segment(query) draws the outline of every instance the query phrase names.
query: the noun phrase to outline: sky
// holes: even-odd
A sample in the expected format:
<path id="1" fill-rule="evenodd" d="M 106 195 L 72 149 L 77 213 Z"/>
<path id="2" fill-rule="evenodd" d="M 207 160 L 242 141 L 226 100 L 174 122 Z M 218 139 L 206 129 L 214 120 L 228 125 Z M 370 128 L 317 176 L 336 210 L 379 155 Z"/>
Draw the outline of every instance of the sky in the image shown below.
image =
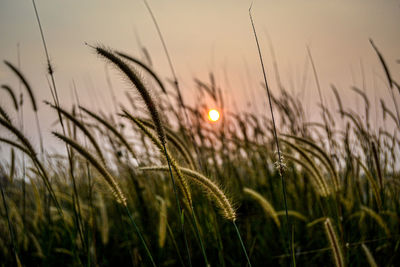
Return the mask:
<path id="1" fill-rule="evenodd" d="M 308 62 L 306 48 L 310 48 L 317 70 L 324 98 L 329 106 L 335 104 L 329 84 L 335 84 L 343 96 L 347 106 L 362 110 L 361 101 L 350 89 L 351 85 L 362 86 L 364 73 L 366 91 L 373 104 L 379 104 L 379 99 L 383 97 L 389 107 L 393 107 L 382 68 L 369 42 L 371 37 L 384 56 L 395 80 L 400 80 L 400 19 L 400 0 L 352 0 L 346 1 L 332 0 L 254 1 L 252 11 L 272 91 L 278 92 L 268 40 L 273 44 L 283 85 L 291 92 L 302 97 L 307 113 L 312 117 L 317 101 L 317 91 Z M 157 19 L 164 37 L 180 82 L 186 103 L 196 103 L 194 77 L 208 81 L 208 73 L 213 72 L 228 101 L 228 110 L 235 103 L 240 111 L 257 110 L 267 112 L 265 92 L 261 87 L 262 74 L 248 12 L 251 1 L 227 0 L 148 0 Z M 107 1 L 103 0 L 68 1 L 54 0 L 36 0 L 37 5 L 48 46 L 62 105 L 69 108 L 73 102 L 71 84 L 76 85 L 82 104 L 96 110 L 112 111 L 111 99 L 106 80 L 104 60 L 100 59 L 85 42 L 93 45 L 102 44 L 142 58 L 141 47 L 145 47 L 151 55 L 154 70 L 164 79 L 171 78 L 171 72 L 159 38 L 150 16 L 142 0 Z M 26 76 L 36 94 L 43 131 L 49 133 L 56 116 L 41 101 L 52 99 L 46 79 L 46 61 L 31 0 L 0 0 L 0 57 L 17 65 L 19 48 L 21 70 Z M 130 89 L 117 72 L 111 69 L 109 73 L 118 101 L 127 103 L 123 92 Z M 18 89 L 18 80 L 4 64 L 0 64 L 0 82 Z M 26 107 L 26 133 L 34 139 L 35 127 L 33 116 Z M 13 114 L 9 99 L 5 92 L 0 92 L 0 104 Z M 300 91 L 304 72 L 308 77 L 305 89 Z M 0 129 L 0 136 L 4 133 L 5 129 Z M 48 133 L 46 139 L 52 138 Z"/>

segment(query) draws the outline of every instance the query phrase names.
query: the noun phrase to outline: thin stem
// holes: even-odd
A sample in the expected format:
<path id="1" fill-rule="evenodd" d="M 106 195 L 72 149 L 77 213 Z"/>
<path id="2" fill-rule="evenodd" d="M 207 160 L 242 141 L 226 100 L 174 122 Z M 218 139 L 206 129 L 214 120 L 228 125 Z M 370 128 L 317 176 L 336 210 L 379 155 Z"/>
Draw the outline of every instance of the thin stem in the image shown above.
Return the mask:
<path id="1" fill-rule="evenodd" d="M 39 16 L 35 2 L 35 0 L 32 0 L 33 5 L 35 13 L 39 28 L 43 45 L 47 62 L 48 68 L 48 72 L 50 75 L 52 83 L 52 87 L 50 87 L 51 93 L 52 93 L 54 102 L 57 107 L 59 107 L 59 100 L 57 91 L 56 86 L 53 69 L 51 64 L 49 55 L 44 35 Z M 62 127 L 64 135 L 65 135 L 65 131 L 62 118 L 60 112 L 58 112 L 59 119 Z"/>
<path id="2" fill-rule="evenodd" d="M 144 3 L 146 7 L 149 12 L 158 33 L 160 39 L 162 43 L 163 48 L 167 58 L 174 80 L 175 85 L 178 86 L 178 82 L 174 67 L 173 66 L 172 61 L 170 56 L 165 42 L 158 24 L 156 19 L 147 1 L 145 0 L 143 0 Z M 179 88 L 178 91 L 179 97 L 181 97 L 180 95 Z"/>
<path id="3" fill-rule="evenodd" d="M 153 266 L 156 267 L 156 265 L 149 249 L 142 235 L 140 230 L 139 229 L 132 216 L 127 206 L 125 206 L 126 211 L 129 217 L 130 221 L 135 229 L 146 251 L 146 252 L 150 259 Z"/>
<path id="4" fill-rule="evenodd" d="M 190 266 L 192 266 L 190 253 L 187 240 L 186 234 L 184 228 L 184 222 L 183 211 L 180 205 L 175 180 L 173 176 L 170 162 L 170 158 L 169 158 L 165 144 L 165 142 L 163 142 L 163 147 L 166 159 L 167 159 L 169 170 L 170 176 L 172 183 L 175 197 L 179 213 L 180 217 L 179 222 L 180 220 L 182 234 L 183 234 L 186 250 L 188 255 L 189 265 Z"/>
<path id="5" fill-rule="evenodd" d="M 179 103 L 182 109 L 185 116 L 186 122 L 190 125 L 192 125 L 191 121 L 187 113 L 186 106 L 183 99 L 182 95 L 181 95 L 179 83 L 173 66 L 172 61 L 170 56 L 165 42 L 159 26 L 155 17 L 147 1 L 148 0 L 143 0 L 144 4 L 145 4 L 148 11 L 149 12 L 155 26 L 160 39 L 169 64 L 170 69 L 173 77 L 175 86 L 177 91 Z M 202 168 L 201 160 L 200 156 L 200 153 L 196 145 L 194 135 L 191 129 L 189 127 L 188 131 L 195 150 L 196 154 L 198 158 L 198 163 L 201 170 Z"/>
<path id="6" fill-rule="evenodd" d="M 242 239 L 238 228 L 235 221 L 231 222 L 233 223 L 235 229 L 241 245 L 242 249 L 244 253 L 249 266 L 250 267 L 252 267 L 251 263 L 249 258 L 245 247 Z"/>
<path id="7" fill-rule="evenodd" d="M 198 237 L 202 252 L 204 260 L 205 260 L 205 265 L 208 266 L 210 266 L 209 265 L 206 253 L 204 246 L 203 241 L 198 228 L 197 218 L 196 217 L 193 205 L 191 207 L 192 211 L 193 212 L 191 212 L 195 228 L 196 232 L 196 233 Z"/>
<path id="8" fill-rule="evenodd" d="M 322 97 L 321 87 L 319 81 L 318 76 L 314 62 L 311 52 L 308 46 L 307 47 L 307 51 L 310 61 L 312 67 L 315 80 L 322 108 L 322 112 L 324 123 L 325 129 L 329 143 L 329 148 L 331 156 L 332 156 L 333 143 L 332 142 L 332 135 L 330 129 L 329 131 L 328 123 L 326 115 L 326 111 L 324 107 L 323 96 Z"/>
<path id="9" fill-rule="evenodd" d="M 35 119 L 38 133 L 39 137 L 40 147 L 40 152 L 42 160 L 44 159 L 44 151 L 43 138 L 41 129 L 37 111 L 35 111 Z"/>
<path id="10" fill-rule="evenodd" d="M 92 189 L 92 178 L 90 170 L 89 162 L 86 160 L 85 161 L 87 171 L 88 183 L 88 193 L 91 210 L 90 217 L 91 215 L 91 219 L 95 224 L 95 220 L 93 220 L 94 216 L 93 200 Z M 90 241 L 90 238 L 89 229 L 86 233 L 87 239 L 87 252 L 88 258 L 87 263 L 88 267 L 92 266 L 91 265 Z M 73 90 L 77 106 L 80 106 L 80 103 L 76 88 L 74 81 L 73 82 Z M 80 109 L 78 109 L 79 117 L 81 123 L 83 123 L 83 118 L 82 113 Z M 84 137 L 84 144 L 86 148 L 87 146 L 87 140 L 85 135 Z"/>
<path id="11" fill-rule="evenodd" d="M 23 199 L 22 203 L 23 207 L 23 224 L 25 228 L 26 218 L 26 183 L 25 179 L 26 177 L 25 158 L 25 153 L 21 151 L 22 155 L 22 183 Z M 18 108 L 20 119 L 19 117 L 20 123 L 20 131 L 23 132 L 24 130 L 24 122 L 23 101 L 23 95 L 21 87 L 21 81 L 19 78 L 19 82 L 18 86 L 20 95 L 19 104 L 19 110 Z M 17 51 L 18 69 L 21 69 L 20 50 L 20 45 L 18 42 L 17 47 Z"/>
<path id="12" fill-rule="evenodd" d="M 52 86 L 50 86 L 50 90 L 52 94 L 54 103 L 57 108 L 58 115 L 59 119 L 62 129 L 64 136 L 66 133 L 62 117 L 59 109 L 60 107 L 56 84 L 54 76 L 54 72 L 51 64 L 46 42 L 45 39 L 44 34 L 40 20 L 40 19 L 36 5 L 35 0 L 32 0 L 32 2 L 34 9 L 39 28 L 44 49 L 48 67 L 48 72 L 51 78 Z M 67 152 L 70 168 L 70 174 L 73 184 L 73 191 L 75 195 L 75 200 L 76 198 L 78 208 L 78 212 L 76 213 L 74 205 L 74 213 L 77 217 L 77 226 L 80 237 L 85 248 L 85 243 L 83 239 L 82 229 L 81 229 L 80 225 L 83 225 L 81 216 L 80 211 L 80 203 L 79 198 L 76 187 L 75 179 L 73 171 L 73 167 L 72 156 L 70 152 L 68 144 L 65 144 Z M 74 196 L 73 199 L 74 201 Z"/>
<path id="13" fill-rule="evenodd" d="M 262 56 L 256 31 L 251 12 L 252 5 L 249 9 L 249 14 L 254 35 L 257 46 L 260 61 L 263 73 L 263 76 L 267 93 L 273 125 L 273 132 L 276 145 L 277 149 L 279 165 L 279 174 L 281 179 L 285 211 L 287 236 L 287 240 L 289 245 L 290 253 L 292 255 L 292 259 L 291 266 L 295 261 L 292 251 L 293 251 L 290 232 L 289 227 L 290 223 L 289 222 L 288 209 L 287 200 L 286 183 L 283 174 L 284 170 L 283 169 L 282 158 L 280 149 L 279 140 L 277 136 L 277 131 L 272 104 L 269 86 L 267 81 L 265 69 Z"/>
<path id="14" fill-rule="evenodd" d="M 192 124 L 187 113 L 185 104 L 184 103 L 183 98 L 181 94 L 179 85 L 175 70 L 165 42 L 159 26 L 155 17 L 147 1 L 148 0 L 143 0 L 144 3 L 152 19 L 155 26 L 163 47 L 165 53 L 167 58 L 172 75 L 174 79 L 174 83 L 177 91 L 179 103 L 182 109 L 185 116 L 186 121 L 191 125 Z M 199 235 L 199 231 L 196 219 L 194 212 L 193 205 L 192 208 L 192 213 L 194 224 L 199 240 L 206 266 L 208 266 L 208 262 L 203 243 L 201 236 Z M 199 167 L 202 168 L 202 166 L 200 158 L 200 154 L 195 143 L 195 139 L 191 129 L 188 129 L 189 135 L 193 143 L 196 154 L 198 159 Z M 176 191 L 172 173 L 166 149 L 165 152 L 170 170 L 171 178 L 173 182 L 174 187 L 174 191 Z M 186 243 L 186 238 L 184 233 L 185 241 Z M 163 147 L 165 148 L 165 143 Z M 190 254 L 188 258 L 190 259 Z M 176 196 L 177 199 L 177 193 Z M 191 261 L 190 264 L 191 266 Z"/>

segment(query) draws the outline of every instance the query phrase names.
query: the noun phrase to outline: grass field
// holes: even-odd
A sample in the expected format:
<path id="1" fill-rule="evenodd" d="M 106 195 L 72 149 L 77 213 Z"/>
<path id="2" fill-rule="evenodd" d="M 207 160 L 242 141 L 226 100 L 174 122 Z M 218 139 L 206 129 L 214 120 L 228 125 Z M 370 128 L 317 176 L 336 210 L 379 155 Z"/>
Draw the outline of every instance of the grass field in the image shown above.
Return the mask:
<path id="1" fill-rule="evenodd" d="M 263 115 L 240 112 L 224 112 L 225 105 L 222 92 L 210 73 L 210 81 L 195 80 L 201 97 L 193 107 L 185 103 L 178 80 L 164 81 L 153 72 L 150 63 L 110 48 L 88 45 L 88 49 L 113 67 L 132 88 L 128 106 L 119 105 L 118 99 L 114 99 L 115 112 L 107 114 L 81 106 L 76 92 L 76 106 L 65 107 L 57 92 L 57 85 L 51 64 L 48 59 L 49 85 L 53 98 L 47 107 L 58 119 L 53 131 L 54 139 L 65 146 L 65 153 L 48 153 L 41 131 L 34 90 L 28 82 L 29 78 L 11 62 L 3 61 L 9 70 L 18 77 L 26 98 L 23 104 L 13 86 L 1 85 L 12 104 L 0 108 L 1 146 L 10 150 L 9 158 L 2 161 L 0 171 L 1 200 L 0 211 L 0 265 L 6 266 L 250 266 L 398 266 L 400 259 L 400 210 L 399 141 L 400 118 L 396 98 L 400 92 L 400 86 L 392 77 L 382 54 L 371 40 L 371 45 L 386 75 L 387 88 L 393 97 L 393 104 L 382 101 L 380 106 L 373 107 L 364 90 L 355 86 L 351 89 L 363 100 L 364 110 L 360 115 L 351 108 L 343 105 L 337 89 L 332 85 L 336 107 L 328 109 L 320 95 L 317 113 L 321 116 L 315 122 L 308 119 L 301 101 L 282 88 L 274 96 L 269 90 L 267 78 L 260 77 L 266 90 L 265 98 L 271 102 Z M 222 115 L 215 123 L 207 119 L 207 102 L 211 99 Z M 36 114 L 37 129 L 24 129 L 23 110 Z M 385 122 L 393 127 L 372 127 L 370 110 L 378 110 Z M 40 139 L 34 142 L 30 138 L 37 133 Z M 321 94 L 316 74 L 317 94 Z"/>

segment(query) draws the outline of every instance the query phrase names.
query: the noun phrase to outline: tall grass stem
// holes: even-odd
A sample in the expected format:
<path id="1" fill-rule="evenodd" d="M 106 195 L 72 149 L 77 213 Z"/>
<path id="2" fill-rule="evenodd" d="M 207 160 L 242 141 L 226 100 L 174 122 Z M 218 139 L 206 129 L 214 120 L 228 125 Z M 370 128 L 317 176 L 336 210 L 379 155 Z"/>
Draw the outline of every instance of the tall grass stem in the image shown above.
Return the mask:
<path id="1" fill-rule="evenodd" d="M 268 84 L 264 65 L 260 47 L 256 31 L 251 12 L 252 6 L 250 6 L 249 10 L 249 14 L 252 27 L 257 47 L 260 61 L 262 69 L 264 80 L 265 85 L 267 93 L 270 109 L 273 125 L 273 132 L 276 145 L 278 154 L 279 173 L 281 179 L 282 187 L 286 217 L 286 221 L 287 241 L 289 245 L 290 254 L 292 257 L 292 262 L 291 264 L 295 262 L 295 259 L 293 257 L 291 242 L 290 225 L 288 211 L 287 199 L 286 184 L 285 180 L 283 176 L 283 167 L 281 153 L 279 143 L 274 115 L 271 98 L 270 90 Z"/>

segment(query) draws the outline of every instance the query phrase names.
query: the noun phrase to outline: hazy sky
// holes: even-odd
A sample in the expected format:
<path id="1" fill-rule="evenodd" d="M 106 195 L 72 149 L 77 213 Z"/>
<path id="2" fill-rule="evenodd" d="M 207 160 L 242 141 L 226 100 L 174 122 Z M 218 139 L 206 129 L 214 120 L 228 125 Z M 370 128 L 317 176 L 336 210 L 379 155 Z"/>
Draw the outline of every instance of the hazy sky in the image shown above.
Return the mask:
<path id="1" fill-rule="evenodd" d="M 368 94 L 372 103 L 380 98 L 389 99 L 383 72 L 378 60 L 368 41 L 371 37 L 384 55 L 395 79 L 400 80 L 400 65 L 395 61 L 400 59 L 400 0 L 351 0 L 347 1 L 331 0 L 259 1 L 253 2 L 253 15 L 258 32 L 269 77 L 273 82 L 274 76 L 267 37 L 268 33 L 274 46 L 283 83 L 289 89 L 298 94 L 306 62 L 306 45 L 310 47 L 317 67 L 324 96 L 328 102 L 332 99 L 330 83 L 336 84 L 341 94 L 345 95 L 348 104 L 355 103 L 356 95 L 349 90 L 351 85 L 362 86 L 361 65 L 364 69 Z M 151 53 L 154 68 L 164 78 L 172 77 L 158 35 L 143 2 L 139 0 L 120 1 L 90 0 L 81 1 L 37 0 L 37 4 L 53 64 L 62 104 L 68 107 L 71 103 L 71 82 L 76 82 L 82 103 L 90 107 L 111 110 L 110 97 L 106 84 L 104 61 L 98 58 L 84 43 L 101 44 L 141 57 L 139 42 Z M 260 85 L 262 76 L 248 13 L 251 1 L 227 0 L 153 0 L 149 0 L 163 33 L 184 92 L 185 99 L 189 102 L 194 102 L 194 77 L 207 80 L 209 71 L 215 72 L 218 83 L 224 90 L 230 101 L 235 100 L 240 108 L 244 109 L 249 101 L 249 89 L 258 96 L 256 104 L 262 110 L 265 94 Z M 20 44 L 21 68 L 34 88 L 38 100 L 50 99 L 50 92 L 46 80 L 46 62 L 32 4 L 30 0 L 0 0 L 0 57 L 17 64 L 17 44 Z M 303 98 L 306 105 L 317 102 L 317 92 L 309 70 L 309 78 Z M 125 102 L 123 92 L 128 89 L 127 84 L 122 82 L 120 77 L 113 69 L 110 73 L 119 101 Z M 6 83 L 18 89 L 18 81 L 2 63 L 0 69 L 0 83 Z M 46 129 L 55 117 L 47 116 L 49 109 L 40 104 L 39 111 Z M 11 110 L 6 92 L 1 92 L 0 104 Z M 272 82 L 272 90 L 276 92 L 276 85 Z"/>

